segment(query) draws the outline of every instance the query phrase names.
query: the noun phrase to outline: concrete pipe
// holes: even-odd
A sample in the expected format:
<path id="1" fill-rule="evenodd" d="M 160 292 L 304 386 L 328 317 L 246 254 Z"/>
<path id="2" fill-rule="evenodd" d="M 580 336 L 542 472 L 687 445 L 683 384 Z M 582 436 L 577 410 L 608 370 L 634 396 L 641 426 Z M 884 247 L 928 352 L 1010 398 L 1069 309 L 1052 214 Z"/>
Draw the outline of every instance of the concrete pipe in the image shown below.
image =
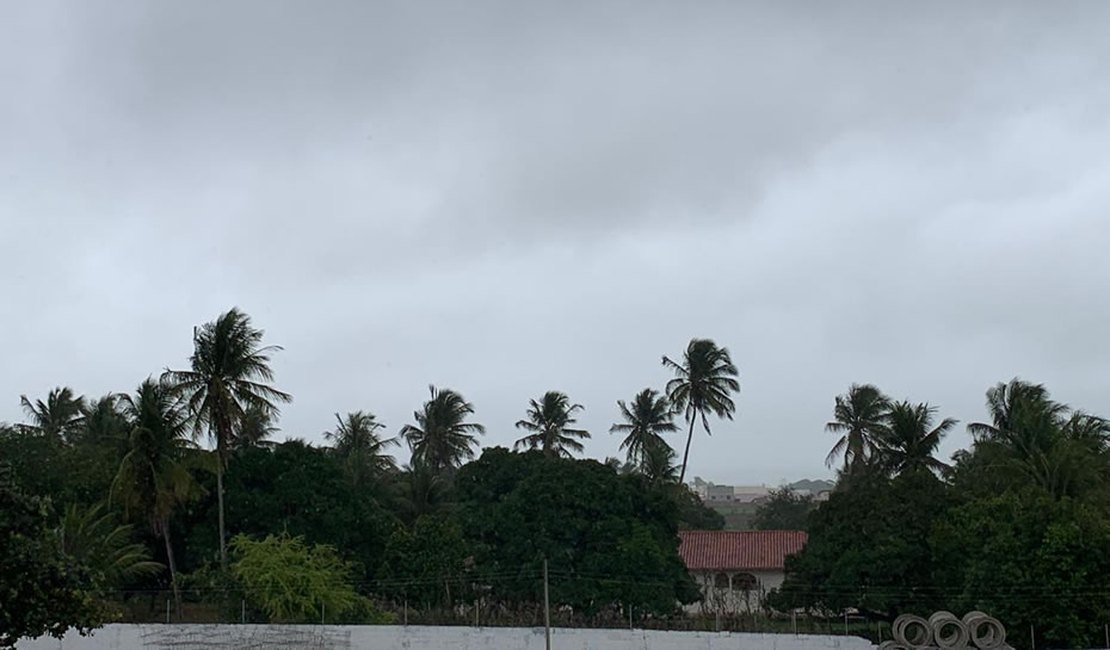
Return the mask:
<path id="1" fill-rule="evenodd" d="M 883 642 L 878 646 L 878 650 L 916 650 L 912 647 L 895 641 L 889 640 Z"/>
<path id="2" fill-rule="evenodd" d="M 1005 646 L 1006 631 L 1003 625 L 996 619 L 982 612 L 974 611 L 963 616 L 963 623 L 967 627 L 971 643 L 981 650 L 999 650 Z"/>
<path id="3" fill-rule="evenodd" d="M 892 634 L 895 642 L 910 648 L 921 648 L 930 646 L 933 641 L 933 629 L 924 618 L 911 614 L 903 614 L 897 618 L 892 626 Z"/>
<path id="4" fill-rule="evenodd" d="M 962 650 L 967 648 L 970 637 L 968 628 L 962 621 L 950 612 L 941 611 L 933 614 L 929 620 L 929 624 L 932 629 L 934 641 L 942 650 Z"/>

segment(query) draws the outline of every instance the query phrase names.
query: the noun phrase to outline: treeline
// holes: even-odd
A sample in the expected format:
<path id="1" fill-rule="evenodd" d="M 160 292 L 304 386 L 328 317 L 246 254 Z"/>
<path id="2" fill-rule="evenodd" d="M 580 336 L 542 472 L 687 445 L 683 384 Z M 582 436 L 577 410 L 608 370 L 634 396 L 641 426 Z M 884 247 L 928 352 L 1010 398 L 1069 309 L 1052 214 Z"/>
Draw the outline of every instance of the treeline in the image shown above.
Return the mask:
<path id="1" fill-rule="evenodd" d="M 523 434 L 512 450 L 496 448 L 479 453 L 483 427 L 473 406 L 457 391 L 431 386 L 429 398 L 393 436 L 365 409 L 337 415 L 321 446 L 295 439 L 275 444 L 280 407 L 293 399 L 276 385 L 270 360 L 277 351 L 244 313 L 233 309 L 194 331 L 194 350 L 186 365 L 143 380 L 133 391 L 89 399 L 64 386 L 39 399 L 22 398 L 26 422 L 0 426 L 0 483 L 5 509 L 25 516 L 4 518 L 0 535 L 28 542 L 21 551 L 13 543 L 0 550 L 0 594 L 5 594 L 0 642 L 114 620 L 162 618 L 167 600 L 173 602 L 170 618 L 258 619 L 279 622 L 374 622 L 392 619 L 402 610 L 455 612 L 465 602 L 493 614 L 534 617 L 542 597 L 540 575 L 545 558 L 552 574 L 550 601 L 559 610 L 593 617 L 668 616 L 699 595 L 677 556 L 678 528 L 720 528 L 724 522 L 681 484 L 695 427 L 709 428 L 710 417 L 732 418 L 737 373 L 727 350 L 706 339 L 694 339 L 679 359 L 662 358 L 674 377 L 661 392 L 648 387 L 618 406 L 623 420 L 611 427 L 627 457 L 603 462 L 573 459 L 590 433 L 574 426 L 581 406 L 554 390 L 530 402 L 516 426 Z M 685 419 L 686 445 L 681 464 L 667 437 L 680 429 L 675 419 Z M 405 447 L 411 453 L 406 464 L 396 458 Z"/>
<path id="2" fill-rule="evenodd" d="M 971 448 L 956 453 L 950 465 L 934 455 L 944 434 L 958 425 L 953 419 L 939 419 L 933 406 L 891 400 L 873 385 L 858 385 L 836 400 L 834 418 L 826 428 L 840 436 L 827 460 L 841 463 L 838 484 L 828 501 L 817 506 L 786 494 L 780 494 L 760 514 L 769 521 L 803 517 L 810 536 L 804 551 L 788 560 L 785 585 L 767 601 L 778 612 L 798 608 L 816 613 L 855 611 L 872 619 L 891 620 L 900 613 L 983 610 L 997 616 L 1011 629 L 1014 645 L 1028 648 L 1031 629 L 1038 647 L 1093 647 L 1104 642 L 1105 625 L 1110 623 L 1110 426 L 1104 419 L 1054 401 L 1043 386 L 1016 380 L 993 387 L 987 393 L 988 420 L 967 425 L 974 439 Z"/>

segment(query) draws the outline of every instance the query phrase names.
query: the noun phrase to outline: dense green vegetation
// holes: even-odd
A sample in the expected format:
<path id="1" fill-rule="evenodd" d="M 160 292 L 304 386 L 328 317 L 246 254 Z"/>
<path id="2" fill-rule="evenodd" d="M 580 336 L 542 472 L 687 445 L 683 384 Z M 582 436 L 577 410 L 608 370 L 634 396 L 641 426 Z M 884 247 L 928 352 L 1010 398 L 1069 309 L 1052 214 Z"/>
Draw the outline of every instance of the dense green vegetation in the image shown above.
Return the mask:
<path id="1" fill-rule="evenodd" d="M 645 388 L 622 410 L 613 432 L 621 435 L 628 458 L 616 463 L 574 458 L 591 433 L 573 426 L 582 406 L 553 390 L 523 406 L 516 451 L 479 448 L 485 430 L 476 407 L 457 391 L 435 386 L 409 422 L 391 435 L 366 406 L 335 417 L 320 446 L 297 439 L 274 443 L 281 406 L 293 398 L 279 389 L 270 361 L 278 351 L 244 313 L 234 309 L 195 329 L 193 353 L 184 368 L 143 380 L 133 391 L 89 400 L 68 386 L 55 389 L 42 399 L 22 398 L 26 422 L 0 426 L 0 465 L 11 488 L 4 492 L 4 532 L 27 546 L 21 557 L 7 557 L 11 544 L 3 545 L 4 603 L 20 600 L 22 611 L 3 610 L 3 627 L 16 635 L 82 629 L 110 620 L 232 620 L 381 622 L 411 615 L 453 622 L 463 607 L 488 620 L 535 622 L 542 595 L 541 566 L 547 559 L 552 577 L 551 599 L 560 615 L 627 620 L 629 608 L 638 616 L 667 617 L 698 596 L 677 555 L 679 527 L 721 527 L 720 519 L 679 483 L 676 453 L 666 438 L 681 407 L 690 418 L 730 414 L 728 396 L 735 386 L 728 352 L 709 341 L 695 339 L 681 364 L 665 363 L 681 375 L 667 396 Z M 397 462 L 402 445 L 412 452 L 403 466 Z"/>
<path id="2" fill-rule="evenodd" d="M 992 387 L 987 394 L 988 421 L 967 425 L 975 440 L 970 449 L 957 452 L 951 465 L 934 457 L 941 437 L 957 423 L 938 417 L 930 405 L 892 401 L 874 386 L 858 384 L 836 400 L 833 421 L 826 428 L 840 436 L 829 458 L 842 460 L 838 484 L 831 497 L 808 517 L 809 542 L 804 551 L 788 560 L 786 584 L 768 602 L 779 609 L 800 607 L 813 612 L 838 612 L 850 607 L 876 619 L 889 620 L 903 612 L 926 613 L 940 609 L 989 611 L 1015 630 L 1035 629 L 1038 647 L 1090 647 L 1103 641 L 1104 625 L 1110 621 L 1110 592 L 1103 584 L 1110 558 L 1110 422 L 1054 401 L 1043 386 L 1015 380 Z M 1014 645 L 1028 647 L 1025 633 L 1013 639 Z"/>
<path id="3" fill-rule="evenodd" d="M 521 406 L 520 438 L 513 450 L 480 447 L 485 431 L 478 408 L 456 390 L 435 386 L 408 423 L 391 434 L 364 405 L 335 416 L 322 444 L 272 441 L 281 405 L 293 398 L 277 388 L 269 361 L 277 351 L 244 313 L 233 310 L 198 328 L 187 368 L 142 380 L 133 391 L 89 399 L 64 386 L 39 399 L 24 397 L 25 423 L 0 426 L 0 612 L 5 644 L 20 635 L 88 628 L 108 620 L 234 620 L 379 622 L 394 620 L 536 624 L 542 620 L 542 563 L 549 562 L 552 604 L 564 623 L 626 621 L 657 624 L 699 596 L 677 557 L 678 529 L 722 528 L 722 516 L 705 506 L 681 482 L 696 427 L 709 432 L 710 417 L 732 418 L 738 375 L 727 350 L 706 339 L 693 339 L 679 360 L 662 360 L 674 376 L 662 393 L 647 387 L 618 404 L 620 419 L 611 428 L 627 457 L 600 462 L 576 457 L 590 433 L 574 426 L 582 406 L 554 389 Z M 880 622 L 906 612 L 986 610 L 1017 630 L 1035 626 L 1040 646 L 1089 645 L 1097 641 L 1110 617 L 1110 591 L 1101 585 L 1110 561 L 1110 423 L 1052 400 L 1045 387 L 1013 379 L 987 391 L 987 420 L 967 425 L 974 443 L 947 462 L 936 455 L 941 440 L 958 425 L 929 404 L 892 400 L 873 385 L 854 385 L 835 401 L 827 430 L 837 436 L 827 460 L 838 467 L 837 486 L 821 504 L 785 489 L 776 491 L 751 517 L 754 528 L 805 528 L 811 536 L 806 550 L 788 560 L 786 583 L 766 599 L 767 615 L 790 610 L 809 616 L 838 616 L 847 609 Z M 669 441 L 685 445 L 681 460 Z"/>

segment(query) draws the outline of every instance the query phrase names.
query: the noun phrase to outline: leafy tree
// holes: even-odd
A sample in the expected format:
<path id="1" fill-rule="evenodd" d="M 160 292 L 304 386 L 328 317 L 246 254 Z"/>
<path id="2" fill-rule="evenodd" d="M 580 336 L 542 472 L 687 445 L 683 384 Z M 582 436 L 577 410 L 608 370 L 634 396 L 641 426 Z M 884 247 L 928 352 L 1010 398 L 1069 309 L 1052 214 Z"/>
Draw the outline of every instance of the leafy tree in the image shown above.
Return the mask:
<path id="1" fill-rule="evenodd" d="M 944 435 L 959 422 L 952 418 L 946 418 L 938 423 L 934 423 L 936 408 L 925 403 L 913 404 L 907 401 L 891 403 L 887 417 L 887 424 L 883 429 L 878 440 L 877 454 L 882 465 L 894 474 L 927 471 L 942 475 L 949 470 L 949 466 L 934 456 Z"/>
<path id="2" fill-rule="evenodd" d="M 356 563 L 360 581 L 372 580 L 386 541 L 397 524 L 393 515 L 384 509 L 378 495 L 368 490 L 352 490 L 342 462 L 331 449 L 314 447 L 299 440 L 289 440 L 269 448 L 252 448 L 242 450 L 224 478 L 229 489 L 226 502 L 227 514 L 237 522 L 238 530 L 258 539 L 280 531 L 305 538 L 307 543 L 327 545 L 337 549 L 345 558 Z M 213 498 L 191 506 L 185 521 L 190 530 L 186 553 L 189 566 L 203 565 L 218 533 L 218 516 Z"/>
<path id="3" fill-rule="evenodd" d="M 479 459 L 462 467 L 457 477 L 460 523 L 475 557 L 473 581 L 488 587 L 490 600 L 517 605 L 540 602 L 542 559 L 549 558 L 552 572 L 551 597 L 553 609 L 566 605 L 586 614 L 616 611 L 623 603 L 645 613 L 670 614 L 678 602 L 693 602 L 698 592 L 677 555 L 678 509 L 666 491 L 649 488 L 638 475 L 621 476 L 598 461 L 546 458 L 540 452 L 514 453 L 502 448 L 486 449 Z"/>
<path id="4" fill-rule="evenodd" d="M 869 384 L 852 384 L 847 394 L 835 397 L 834 419 L 826 424 L 826 430 L 841 436 L 826 457 L 826 463 L 830 468 L 839 456 L 843 456 L 843 472 L 849 472 L 857 470 L 873 456 L 886 427 L 888 414 L 890 409 L 890 401 L 876 386 Z"/>
<path id="5" fill-rule="evenodd" d="M 775 609 L 805 608 L 825 612 L 840 612 L 850 608 L 881 618 L 891 619 L 904 612 L 932 612 L 943 607 L 944 603 L 934 581 L 933 550 L 928 539 L 934 525 L 946 512 L 951 499 L 945 485 L 930 473 L 905 474 L 892 480 L 880 472 L 859 472 L 844 476 L 841 486 L 809 518 L 808 543 L 800 553 L 787 558 L 783 587 L 769 598 Z"/>
<path id="6" fill-rule="evenodd" d="M 179 506 L 200 495 L 201 490 L 189 469 L 202 463 L 201 457 L 188 437 L 187 417 L 170 389 L 150 378 L 138 386 L 134 396 L 124 395 L 121 399 L 124 413 L 132 427 L 127 450 L 120 464 L 112 489 L 112 496 L 122 504 L 127 514 L 145 521 L 154 535 L 163 541 L 175 600 L 179 613 L 181 604 L 176 561 L 171 535 L 170 520 Z"/>
<path id="7" fill-rule="evenodd" d="M 572 414 L 583 409 L 582 404 L 572 404 L 566 394 L 556 391 L 548 391 L 538 400 L 531 400 L 526 419 L 519 420 L 515 426 L 530 433 L 516 442 L 513 449 L 541 450 L 544 456 L 570 458 L 574 452 L 581 453 L 585 447 L 576 439 L 587 439 L 591 436 L 587 431 L 570 427 L 577 422 Z"/>
<path id="8" fill-rule="evenodd" d="M 95 595 L 104 578 L 62 551 L 59 537 L 49 526 L 52 514 L 47 500 L 22 494 L 12 483 L 10 471 L 6 468 L 1 473 L 9 477 L 0 483 L 0 562 L 0 648 L 13 648 L 20 638 L 48 635 L 60 638 L 70 629 L 76 629 L 83 634 L 101 625 L 105 615 Z"/>
<path id="9" fill-rule="evenodd" d="M 384 425 L 378 422 L 372 413 L 361 411 L 354 411 L 343 417 L 335 413 L 337 424 L 335 429 L 324 434 L 325 438 L 333 443 L 335 451 L 343 461 L 346 473 L 356 488 L 366 485 L 384 475 L 394 472 L 397 468 L 395 459 L 385 451 L 390 447 L 399 444 L 395 438 L 385 438 L 379 432 L 384 429 Z"/>
<path id="10" fill-rule="evenodd" d="M 70 387 L 58 387 L 50 390 L 45 401 L 40 399 L 33 402 L 25 395 L 21 396 L 21 405 L 31 421 L 28 426 L 51 440 L 58 441 L 66 440 L 81 424 L 85 403 L 84 398 L 75 394 Z"/>
<path id="11" fill-rule="evenodd" d="M 1067 498 L 1059 499 L 1034 485 L 1024 489 L 970 500 L 950 510 L 935 528 L 932 538 L 939 583 L 947 586 L 948 598 L 945 607 L 957 611 L 984 610 L 1001 619 L 1011 630 L 1027 630 L 1035 624 L 1038 643 L 1048 647 L 1094 647 L 1103 640 L 1103 623 L 1110 615 L 1110 594 L 1105 590 L 1104 579 L 1110 569 L 1110 559 L 1104 551 L 1110 544 L 1110 519 L 1105 508 Z"/>
<path id="12" fill-rule="evenodd" d="M 256 540 L 241 534 L 232 539 L 231 546 L 236 560 L 231 566 L 232 572 L 242 584 L 249 602 L 265 612 L 272 623 L 310 623 L 329 615 L 337 619 L 369 610 L 369 603 L 354 589 L 351 564 L 343 560 L 334 548 L 326 545 L 307 545 L 302 537 L 292 537 L 285 533 Z"/>
<path id="13" fill-rule="evenodd" d="M 411 529 L 399 528 L 394 531 L 386 545 L 381 575 L 384 593 L 398 601 L 406 601 L 419 607 L 450 606 L 466 587 L 466 560 L 470 552 L 459 526 L 454 520 L 435 516 L 420 516 Z"/>
<path id="14" fill-rule="evenodd" d="M 788 487 L 783 487 L 771 491 L 768 500 L 757 507 L 752 522 L 754 528 L 760 530 L 807 530 L 810 515 L 818 506 L 811 495 L 803 495 Z"/>
<path id="15" fill-rule="evenodd" d="M 235 434 L 250 408 L 272 417 L 279 412 L 277 404 L 291 402 L 291 396 L 269 385 L 274 380 L 269 356 L 281 347 L 262 345 L 263 331 L 253 327 L 249 316 L 234 308 L 202 326 L 194 335 L 194 352 L 190 359 L 190 370 L 167 370 L 162 378 L 185 398 L 197 433 L 207 430 L 216 443 L 217 463 L 217 496 L 219 512 L 219 544 L 221 565 L 227 567 L 223 478 Z"/>
<path id="16" fill-rule="evenodd" d="M 473 405 L 465 400 L 459 393 L 449 389 L 439 389 L 429 385 L 431 399 L 424 403 L 422 410 L 413 413 L 416 424 L 405 425 L 399 433 L 408 443 L 412 451 L 414 465 L 418 463 L 435 472 L 451 471 L 457 468 L 464 462 L 474 457 L 474 448 L 477 444 L 477 435 L 485 433 L 483 425 L 466 421 L 474 412 Z"/>
<path id="17" fill-rule="evenodd" d="M 708 415 L 713 414 L 720 418 L 732 419 L 736 408 L 730 394 L 740 391 L 737 368 L 733 364 L 727 348 L 717 346 L 711 339 L 691 339 L 680 363 L 666 357 L 662 358 L 663 365 L 675 373 L 675 378 L 669 381 L 666 387 L 667 396 L 676 410 L 683 411 L 689 426 L 689 430 L 678 482 L 684 481 L 695 422 L 700 419 L 706 433 L 710 434 Z"/>
<path id="18" fill-rule="evenodd" d="M 618 433 L 626 435 L 619 448 L 627 453 L 628 462 L 643 469 L 647 465 L 648 455 L 654 452 L 653 460 L 656 461 L 655 474 L 659 471 L 658 461 L 668 455 L 662 450 L 671 448 L 662 435 L 678 431 L 677 427 L 673 421 L 674 414 L 665 398 L 650 388 L 646 388 L 635 396 L 630 406 L 623 401 L 616 402 L 624 422 L 613 424 L 609 433 Z"/>
<path id="19" fill-rule="evenodd" d="M 682 530 L 721 530 L 725 528 L 726 520 L 720 512 L 708 506 L 685 484 L 671 483 L 660 487 L 677 508 L 678 528 Z"/>

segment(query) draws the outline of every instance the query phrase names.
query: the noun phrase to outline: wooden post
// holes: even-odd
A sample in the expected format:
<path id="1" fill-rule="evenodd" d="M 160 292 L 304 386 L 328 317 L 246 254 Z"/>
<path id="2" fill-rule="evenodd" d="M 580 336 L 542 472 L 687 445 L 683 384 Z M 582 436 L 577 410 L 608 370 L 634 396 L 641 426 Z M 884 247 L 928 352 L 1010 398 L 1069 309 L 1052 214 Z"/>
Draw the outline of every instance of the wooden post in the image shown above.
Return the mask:
<path id="1" fill-rule="evenodd" d="M 241 623 L 245 624 L 246 620 L 245 603 L 245 599 L 241 599 Z"/>
<path id="2" fill-rule="evenodd" d="M 171 621 L 170 605 L 170 601 L 171 600 L 167 599 L 166 604 L 166 622 L 168 625 Z"/>
<path id="3" fill-rule="evenodd" d="M 1035 632 L 1034 625 L 1030 623 L 1030 637 L 1031 643 L 1030 650 L 1035 650 L 1036 647 L 1035 642 Z"/>

